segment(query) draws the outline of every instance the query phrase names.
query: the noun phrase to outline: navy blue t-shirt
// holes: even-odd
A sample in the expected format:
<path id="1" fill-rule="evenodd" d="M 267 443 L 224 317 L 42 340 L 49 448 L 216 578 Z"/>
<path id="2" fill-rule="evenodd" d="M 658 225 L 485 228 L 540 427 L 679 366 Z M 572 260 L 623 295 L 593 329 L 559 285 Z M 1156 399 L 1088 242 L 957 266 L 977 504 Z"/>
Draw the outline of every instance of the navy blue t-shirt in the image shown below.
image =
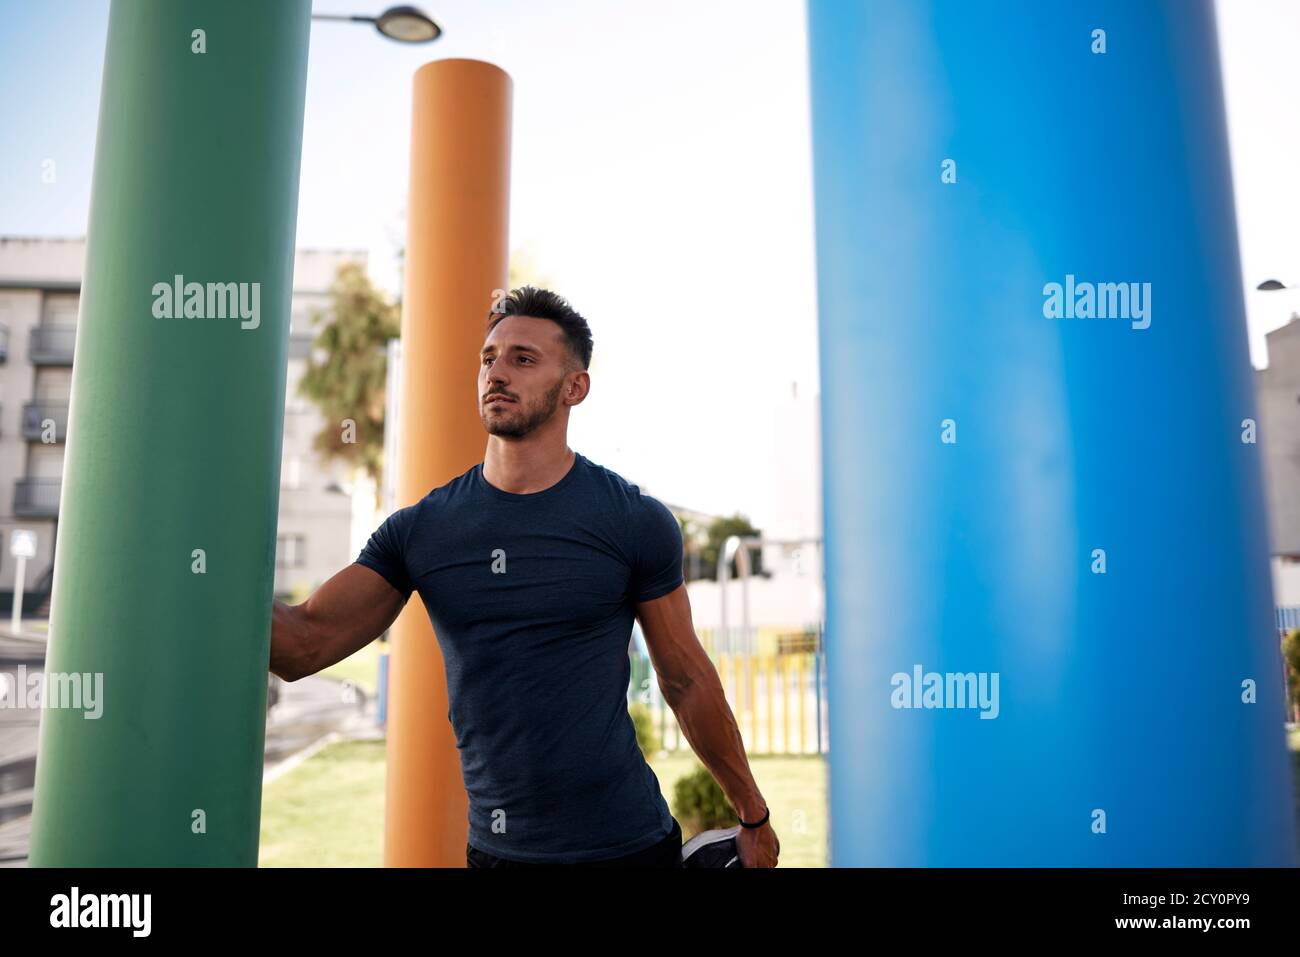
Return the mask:
<path id="1" fill-rule="evenodd" d="M 376 571 L 405 596 L 417 590 L 436 633 L 445 664 L 449 709 L 469 801 L 469 844 L 494 856 L 523 861 L 596 860 L 629 854 L 651 846 L 671 833 L 672 819 L 655 775 L 640 752 L 628 710 L 629 642 L 637 602 L 659 598 L 683 584 L 681 533 L 677 520 L 665 506 L 613 472 L 576 453 L 572 468 L 555 486 L 530 494 L 508 493 L 485 481 L 480 463 L 412 505 L 395 511 L 372 535 L 356 562 Z"/>

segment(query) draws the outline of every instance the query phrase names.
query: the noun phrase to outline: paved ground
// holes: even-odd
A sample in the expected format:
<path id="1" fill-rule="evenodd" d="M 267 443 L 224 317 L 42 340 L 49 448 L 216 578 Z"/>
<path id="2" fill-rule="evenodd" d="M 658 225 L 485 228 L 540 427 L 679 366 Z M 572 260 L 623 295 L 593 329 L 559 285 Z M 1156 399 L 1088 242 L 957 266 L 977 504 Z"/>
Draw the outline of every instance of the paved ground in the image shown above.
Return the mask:
<path id="1" fill-rule="evenodd" d="M 366 698 L 359 689 L 345 687 L 333 679 L 315 676 L 291 683 L 280 683 L 280 698 L 268 715 L 264 767 L 266 773 L 331 732 L 350 736 L 366 734 L 376 728 L 376 701 Z M 0 707 L 0 867 L 25 866 L 29 840 L 39 712 Z M 0 672 L 15 674 L 19 666 L 25 667 L 28 675 L 43 668 L 44 639 L 14 636 L 6 630 L 0 630 Z"/>
<path id="2" fill-rule="evenodd" d="M 39 712 L 9 708 L 0 708 L 0 867 L 18 859 L 25 859 L 29 827 L 27 821 L 31 807 Z M 45 650 L 44 635 L 16 635 L 7 628 L 0 629 L 0 674 L 15 675 L 19 667 L 25 667 L 29 673 L 42 667 Z"/>

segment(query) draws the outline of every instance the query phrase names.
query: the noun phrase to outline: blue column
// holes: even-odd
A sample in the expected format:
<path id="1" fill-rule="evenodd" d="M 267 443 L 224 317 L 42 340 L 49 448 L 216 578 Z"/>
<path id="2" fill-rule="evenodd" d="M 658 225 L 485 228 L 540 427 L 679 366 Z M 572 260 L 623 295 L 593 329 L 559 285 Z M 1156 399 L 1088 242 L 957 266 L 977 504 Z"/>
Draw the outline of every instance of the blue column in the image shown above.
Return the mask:
<path id="1" fill-rule="evenodd" d="M 1070 3 L 898 0 L 809 3 L 822 385 L 832 860 L 834 866 L 1243 866 L 1295 864 L 1295 837 L 1260 466 L 1229 163 L 1213 5 L 1200 0 Z"/>

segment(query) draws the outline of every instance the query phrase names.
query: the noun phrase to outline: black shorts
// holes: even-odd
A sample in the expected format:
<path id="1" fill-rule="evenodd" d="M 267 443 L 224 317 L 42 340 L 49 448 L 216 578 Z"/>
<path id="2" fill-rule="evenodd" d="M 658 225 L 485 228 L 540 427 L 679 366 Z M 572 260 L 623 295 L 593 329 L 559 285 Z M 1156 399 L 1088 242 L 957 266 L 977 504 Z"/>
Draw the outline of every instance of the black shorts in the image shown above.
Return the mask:
<path id="1" fill-rule="evenodd" d="M 466 853 L 468 868 L 508 867 L 539 867 L 568 865 L 596 867 L 679 868 L 684 866 L 682 860 L 682 834 L 678 820 L 673 818 L 671 832 L 659 842 L 645 849 L 620 857 L 594 861 L 576 862 L 565 861 L 547 862 L 522 862 L 497 857 L 467 844 Z"/>

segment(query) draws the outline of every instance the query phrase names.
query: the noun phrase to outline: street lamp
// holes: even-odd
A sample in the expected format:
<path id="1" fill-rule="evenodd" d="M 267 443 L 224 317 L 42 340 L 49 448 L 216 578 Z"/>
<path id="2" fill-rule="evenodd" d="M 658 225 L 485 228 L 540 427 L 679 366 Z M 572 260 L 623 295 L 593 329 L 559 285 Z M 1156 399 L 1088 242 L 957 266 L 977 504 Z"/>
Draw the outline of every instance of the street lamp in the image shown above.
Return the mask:
<path id="1" fill-rule="evenodd" d="M 386 10 L 377 17 L 336 15 L 312 14 L 312 19 L 367 23 L 374 23 L 377 30 L 383 35 L 395 41 L 410 43 L 419 43 L 430 42 L 438 38 L 442 32 L 440 27 L 429 17 L 417 8 L 410 6 L 395 6 Z"/>
<path id="2" fill-rule="evenodd" d="M 1275 279 L 1270 278 L 1260 283 L 1256 287 L 1256 291 L 1270 291 L 1293 290 L 1299 288 L 1295 285 L 1289 285 Z M 1292 311 L 1288 322 L 1294 322 L 1300 319 L 1300 312 Z"/>

